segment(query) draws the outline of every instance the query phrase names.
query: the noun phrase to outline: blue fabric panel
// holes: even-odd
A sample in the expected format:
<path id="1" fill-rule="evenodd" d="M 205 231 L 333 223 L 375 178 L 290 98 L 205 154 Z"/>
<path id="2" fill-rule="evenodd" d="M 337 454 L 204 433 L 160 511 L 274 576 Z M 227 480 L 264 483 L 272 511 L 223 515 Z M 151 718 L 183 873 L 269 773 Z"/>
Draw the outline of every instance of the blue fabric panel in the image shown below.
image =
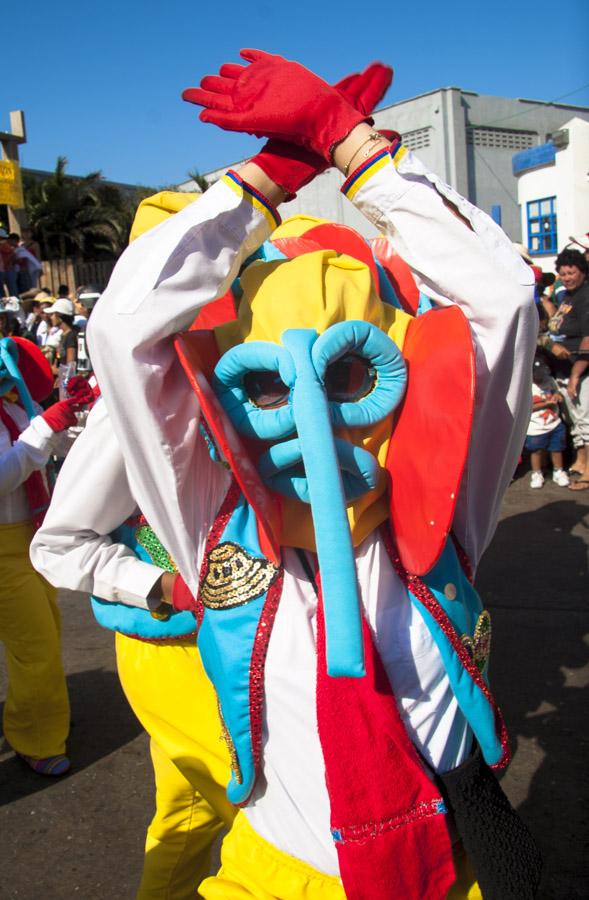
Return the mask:
<path id="1" fill-rule="evenodd" d="M 249 679 L 252 651 L 260 617 L 267 594 L 244 605 L 221 611 L 206 610 L 198 635 L 198 645 L 205 670 L 216 690 L 224 722 L 235 748 L 242 776 L 242 784 L 238 783 L 233 771 L 227 789 L 228 799 L 235 804 L 243 803 L 252 791 L 255 781 L 251 728 L 249 693 Z"/>
<path id="2" fill-rule="evenodd" d="M 378 292 L 381 300 L 401 310 L 403 309 L 402 305 L 382 265 L 373 254 L 373 258 L 377 268 L 378 276 Z"/>
<path id="3" fill-rule="evenodd" d="M 433 309 L 433 303 L 430 298 L 426 296 L 423 292 L 420 291 L 417 311 L 416 315 L 421 315 Z"/>
<path id="4" fill-rule="evenodd" d="M 493 765 L 499 762 L 503 754 L 503 748 L 496 733 L 494 711 L 486 697 L 462 665 L 449 640 L 428 610 L 410 593 L 411 601 L 424 620 L 440 652 L 453 691 L 460 707 L 475 735 L 487 764 Z M 463 574 L 452 540 L 448 540 L 442 556 L 434 568 L 423 579 L 449 618 L 460 637 L 464 634 L 472 634 L 482 607 L 479 596 Z M 450 583 L 456 587 L 457 592 L 454 600 L 447 599 L 443 589 Z"/>
<path id="5" fill-rule="evenodd" d="M 138 608 L 121 603 L 108 601 L 91 595 L 91 606 L 97 622 L 103 627 L 130 636 L 152 641 L 168 641 L 196 634 L 197 626 L 195 616 L 189 611 L 173 612 L 167 621 L 160 621 L 153 618 L 148 610 Z M 125 524 L 114 531 L 111 535 L 113 542 L 125 544 L 144 562 L 152 563 L 152 559 L 146 550 L 136 539 L 136 528 Z"/>
<path id="6" fill-rule="evenodd" d="M 173 613 L 167 621 L 160 621 L 153 618 L 148 610 L 138 608 L 115 602 L 107 601 L 91 596 L 91 604 L 94 615 L 99 625 L 105 628 L 133 637 L 137 637 L 144 640 L 165 642 L 195 635 L 197 630 L 197 623 L 194 615 L 187 611 Z"/>
<path id="7" fill-rule="evenodd" d="M 206 609 L 198 634 L 198 645 L 205 670 L 216 691 L 225 725 L 235 748 L 242 776 L 242 784 L 237 782 L 234 771 L 227 788 L 227 796 L 232 803 L 241 804 L 247 799 L 254 786 L 256 774 L 254 768 L 251 727 L 249 683 L 252 652 L 260 618 L 267 595 L 266 591 L 262 596 L 241 605 L 223 609 Z M 238 545 L 254 557 L 262 558 L 254 513 L 242 497 L 227 525 L 219 543 L 231 541 Z"/>

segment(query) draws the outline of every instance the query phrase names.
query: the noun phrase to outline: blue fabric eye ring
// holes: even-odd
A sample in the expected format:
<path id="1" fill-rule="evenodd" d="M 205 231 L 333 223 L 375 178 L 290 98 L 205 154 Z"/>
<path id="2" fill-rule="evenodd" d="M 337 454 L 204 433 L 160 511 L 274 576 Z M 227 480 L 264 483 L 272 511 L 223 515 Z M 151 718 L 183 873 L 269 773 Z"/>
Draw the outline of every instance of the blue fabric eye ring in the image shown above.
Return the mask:
<path id="1" fill-rule="evenodd" d="M 371 393 L 355 402 L 340 402 L 330 401 L 330 414 L 335 427 L 364 427 L 372 425 L 387 417 L 397 406 L 405 391 L 407 379 L 406 367 L 401 353 L 395 344 L 386 334 L 370 323 L 359 320 L 351 320 L 335 324 L 319 336 L 312 349 L 312 360 L 317 375 L 323 382 L 328 366 L 346 354 L 354 352 L 368 361 L 377 372 L 377 384 Z"/>
<path id="2" fill-rule="evenodd" d="M 222 356 L 214 370 L 213 387 L 220 402 L 237 430 L 246 437 L 270 440 L 286 437 L 296 431 L 291 403 L 275 409 L 261 409 L 251 402 L 245 390 L 243 383 L 244 376 L 254 371 L 278 372 L 282 380 L 291 389 L 296 377 L 292 358 L 284 348 L 276 344 L 260 341 L 253 341 L 233 347 Z"/>

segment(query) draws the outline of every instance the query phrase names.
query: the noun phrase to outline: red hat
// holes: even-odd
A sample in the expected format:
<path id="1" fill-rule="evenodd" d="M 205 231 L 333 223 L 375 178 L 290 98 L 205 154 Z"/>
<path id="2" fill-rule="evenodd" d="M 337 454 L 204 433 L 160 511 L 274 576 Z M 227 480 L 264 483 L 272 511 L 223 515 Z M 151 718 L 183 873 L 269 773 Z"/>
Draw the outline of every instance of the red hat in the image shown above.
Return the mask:
<path id="1" fill-rule="evenodd" d="M 27 339 L 16 337 L 11 338 L 18 347 L 18 367 L 28 388 L 33 400 L 38 403 L 47 398 L 53 389 L 54 377 L 49 362 L 36 345 Z"/>
<path id="2" fill-rule="evenodd" d="M 542 282 L 543 271 L 539 266 L 535 265 L 531 265 L 532 271 L 533 269 L 536 284 L 540 284 L 541 280 Z"/>

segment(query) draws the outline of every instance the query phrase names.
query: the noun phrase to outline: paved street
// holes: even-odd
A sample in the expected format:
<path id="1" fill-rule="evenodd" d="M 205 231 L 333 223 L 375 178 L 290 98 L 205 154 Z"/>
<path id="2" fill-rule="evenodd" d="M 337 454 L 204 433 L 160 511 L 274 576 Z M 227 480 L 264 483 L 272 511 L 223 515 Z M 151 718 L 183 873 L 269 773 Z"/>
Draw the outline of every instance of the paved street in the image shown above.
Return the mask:
<path id="1" fill-rule="evenodd" d="M 478 587 L 494 619 L 492 680 L 512 737 L 514 760 L 502 783 L 542 845 L 548 860 L 542 900 L 580 900 L 589 896 L 589 856 L 586 845 L 589 791 L 587 773 L 588 727 L 587 704 L 582 695 L 589 681 L 587 638 L 589 632 L 587 558 L 589 539 L 589 492 L 575 495 L 548 482 L 542 491 L 529 491 L 527 476 L 511 485 L 496 536 L 479 571 Z M 95 625 L 84 596 L 65 593 L 62 597 L 64 621 L 64 653 L 72 704 L 73 725 L 70 744 L 74 773 L 61 780 L 42 779 L 25 769 L 5 747 L 0 753 L 0 832 L 2 836 L 1 900 L 132 899 L 141 864 L 143 837 L 153 806 L 153 790 L 146 738 L 126 705 L 115 673 L 112 636 Z M 0 677 L 0 697 L 4 698 L 5 682 Z"/>

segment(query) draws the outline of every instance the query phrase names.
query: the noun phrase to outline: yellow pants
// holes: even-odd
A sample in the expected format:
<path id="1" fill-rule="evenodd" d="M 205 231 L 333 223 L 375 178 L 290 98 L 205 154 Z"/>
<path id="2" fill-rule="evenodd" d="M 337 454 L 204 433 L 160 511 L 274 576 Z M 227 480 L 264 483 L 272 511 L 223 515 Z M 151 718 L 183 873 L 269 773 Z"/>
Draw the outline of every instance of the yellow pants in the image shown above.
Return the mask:
<path id="1" fill-rule="evenodd" d="M 264 840 L 252 829 L 243 813 L 239 813 L 230 832 L 223 842 L 221 862 L 222 866 L 217 875 L 207 879 L 200 885 L 200 896 L 205 900 L 345 900 L 345 893 L 339 878 L 322 874 L 310 866 L 282 852 Z M 462 853 L 456 860 L 457 880 L 447 896 L 447 900 L 482 900 L 482 896 L 465 857 Z"/>
<path id="2" fill-rule="evenodd" d="M 208 900 L 346 900 L 340 878 L 324 875 L 306 864 L 280 851 L 257 835 L 241 812 L 237 817 L 222 846 L 222 866 L 217 876 L 205 879 L 196 895 L 198 885 L 210 871 L 210 846 L 224 825 L 231 825 L 236 811 L 226 800 L 225 787 L 230 775 L 228 752 L 221 739 L 215 695 L 204 673 L 198 652 L 192 641 L 174 645 L 153 645 L 117 634 L 116 641 L 118 670 L 123 688 L 135 713 L 150 736 L 156 784 L 156 812 L 147 834 L 144 870 L 136 900 L 194 900 L 197 895 Z M 448 900 L 482 900 L 464 856 L 457 860 L 457 881 L 448 895 Z"/>
<path id="3" fill-rule="evenodd" d="M 148 829 L 143 874 L 136 900 L 194 900 L 198 886 L 210 870 L 212 844 L 223 827 L 231 825 L 236 811 L 226 798 L 225 789 L 230 776 L 230 760 L 221 735 L 215 694 L 205 674 L 193 638 L 181 644 L 157 645 L 151 644 L 116 634 L 117 663 L 120 680 L 130 705 L 150 737 L 156 787 L 156 813 Z"/>
<path id="4" fill-rule="evenodd" d="M 11 747 L 17 752 L 39 758 L 57 755 L 64 752 L 70 724 L 70 710 L 64 673 L 61 660 L 60 615 L 56 600 L 56 591 L 33 569 L 29 559 L 29 546 L 32 536 L 31 523 L 25 522 L 12 525 L 0 525 L 0 640 L 4 643 L 8 678 L 8 687 L 3 719 L 4 735 Z"/>

